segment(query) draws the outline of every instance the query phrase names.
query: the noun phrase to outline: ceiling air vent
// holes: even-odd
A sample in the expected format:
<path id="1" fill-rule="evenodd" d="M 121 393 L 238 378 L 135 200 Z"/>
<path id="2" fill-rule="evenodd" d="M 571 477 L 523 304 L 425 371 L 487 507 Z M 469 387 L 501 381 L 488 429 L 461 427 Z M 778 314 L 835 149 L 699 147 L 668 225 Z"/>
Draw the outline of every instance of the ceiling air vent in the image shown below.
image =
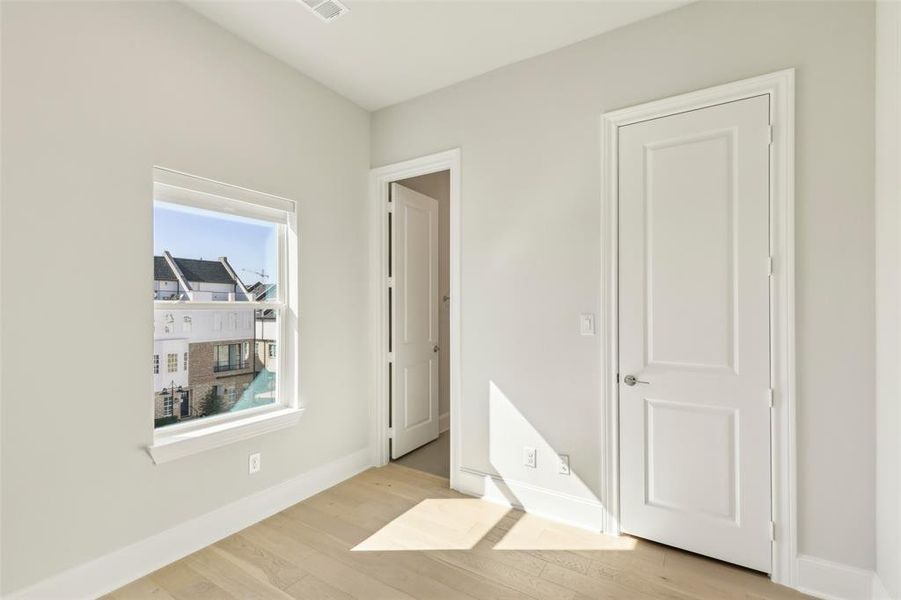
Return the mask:
<path id="1" fill-rule="evenodd" d="M 300 0 L 306 6 L 323 21 L 330 22 L 342 15 L 350 11 L 348 8 L 336 0 Z"/>

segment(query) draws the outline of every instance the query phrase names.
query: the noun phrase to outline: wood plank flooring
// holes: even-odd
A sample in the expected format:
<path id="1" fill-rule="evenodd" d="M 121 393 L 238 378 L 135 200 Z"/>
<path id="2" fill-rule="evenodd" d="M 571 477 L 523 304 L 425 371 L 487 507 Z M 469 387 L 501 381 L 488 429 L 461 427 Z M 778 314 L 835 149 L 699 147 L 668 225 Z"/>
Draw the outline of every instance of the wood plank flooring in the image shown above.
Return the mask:
<path id="1" fill-rule="evenodd" d="M 729 599 L 786 600 L 808 597 L 770 582 L 764 575 L 628 536 L 616 538 L 590 533 L 449 491 L 447 479 L 393 464 L 361 474 L 219 542 L 159 570 L 106 596 L 107 600 L 268 599 L 420 599 L 512 600 L 525 598 L 563 600 L 612 599 Z"/>

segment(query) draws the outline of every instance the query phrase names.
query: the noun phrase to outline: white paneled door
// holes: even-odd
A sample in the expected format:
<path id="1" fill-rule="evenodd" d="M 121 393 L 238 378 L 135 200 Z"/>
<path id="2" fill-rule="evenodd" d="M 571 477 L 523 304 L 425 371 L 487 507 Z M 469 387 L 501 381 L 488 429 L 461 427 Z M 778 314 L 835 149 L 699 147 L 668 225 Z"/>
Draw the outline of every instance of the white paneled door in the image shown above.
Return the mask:
<path id="1" fill-rule="evenodd" d="M 439 437 L 438 288 L 438 201 L 395 183 L 390 186 L 393 206 L 391 251 L 393 284 L 392 293 L 391 341 L 394 360 L 392 367 L 391 420 L 393 431 L 391 457 L 397 458 Z"/>
<path id="2" fill-rule="evenodd" d="M 761 571 L 771 572 L 770 382 L 769 149 L 769 97 L 765 95 L 619 127 L 619 153 L 620 461 L 621 527 L 625 532 Z"/>

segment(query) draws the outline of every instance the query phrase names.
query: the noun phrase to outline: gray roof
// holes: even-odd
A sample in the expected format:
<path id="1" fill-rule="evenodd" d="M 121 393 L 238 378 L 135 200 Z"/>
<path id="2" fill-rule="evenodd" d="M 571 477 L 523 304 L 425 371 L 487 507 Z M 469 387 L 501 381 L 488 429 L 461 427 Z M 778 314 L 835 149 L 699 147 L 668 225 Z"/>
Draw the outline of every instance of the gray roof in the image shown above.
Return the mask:
<path id="1" fill-rule="evenodd" d="M 188 282 L 236 284 L 235 280 L 231 277 L 222 263 L 218 261 L 213 261 L 193 259 L 173 258 Z M 177 278 L 164 257 L 160 256 L 154 256 L 154 281 L 177 281 Z"/>

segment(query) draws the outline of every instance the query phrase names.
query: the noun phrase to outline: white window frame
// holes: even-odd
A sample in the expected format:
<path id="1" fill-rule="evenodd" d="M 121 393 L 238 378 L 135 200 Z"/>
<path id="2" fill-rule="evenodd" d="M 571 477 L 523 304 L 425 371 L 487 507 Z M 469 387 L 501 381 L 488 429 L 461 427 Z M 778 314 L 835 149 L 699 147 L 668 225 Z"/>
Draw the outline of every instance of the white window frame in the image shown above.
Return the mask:
<path id="1" fill-rule="evenodd" d="M 167 373 L 174 373 L 178 372 L 178 353 L 167 353 Z"/>
<path id="2" fill-rule="evenodd" d="M 277 298 L 264 301 L 221 301 L 193 302 L 185 300 L 154 300 L 152 310 L 193 310 L 226 311 L 238 308 L 273 309 L 277 312 L 278 333 L 282 350 L 278 359 L 277 403 L 183 422 L 152 430 L 153 442 L 147 449 L 154 462 L 158 464 L 294 425 L 299 421 L 303 408 L 300 403 L 299 374 L 298 235 L 296 203 L 291 200 L 162 168 L 156 166 L 153 170 L 153 200 L 268 221 L 278 224 L 278 277 Z"/>
<path id="3" fill-rule="evenodd" d="M 184 352 L 183 355 L 183 369 L 186 373 L 188 371 L 189 359 L 189 352 Z"/>
<path id="4" fill-rule="evenodd" d="M 159 354 L 154 354 L 153 357 L 153 374 L 157 376 L 160 372 L 160 358 Z"/>

